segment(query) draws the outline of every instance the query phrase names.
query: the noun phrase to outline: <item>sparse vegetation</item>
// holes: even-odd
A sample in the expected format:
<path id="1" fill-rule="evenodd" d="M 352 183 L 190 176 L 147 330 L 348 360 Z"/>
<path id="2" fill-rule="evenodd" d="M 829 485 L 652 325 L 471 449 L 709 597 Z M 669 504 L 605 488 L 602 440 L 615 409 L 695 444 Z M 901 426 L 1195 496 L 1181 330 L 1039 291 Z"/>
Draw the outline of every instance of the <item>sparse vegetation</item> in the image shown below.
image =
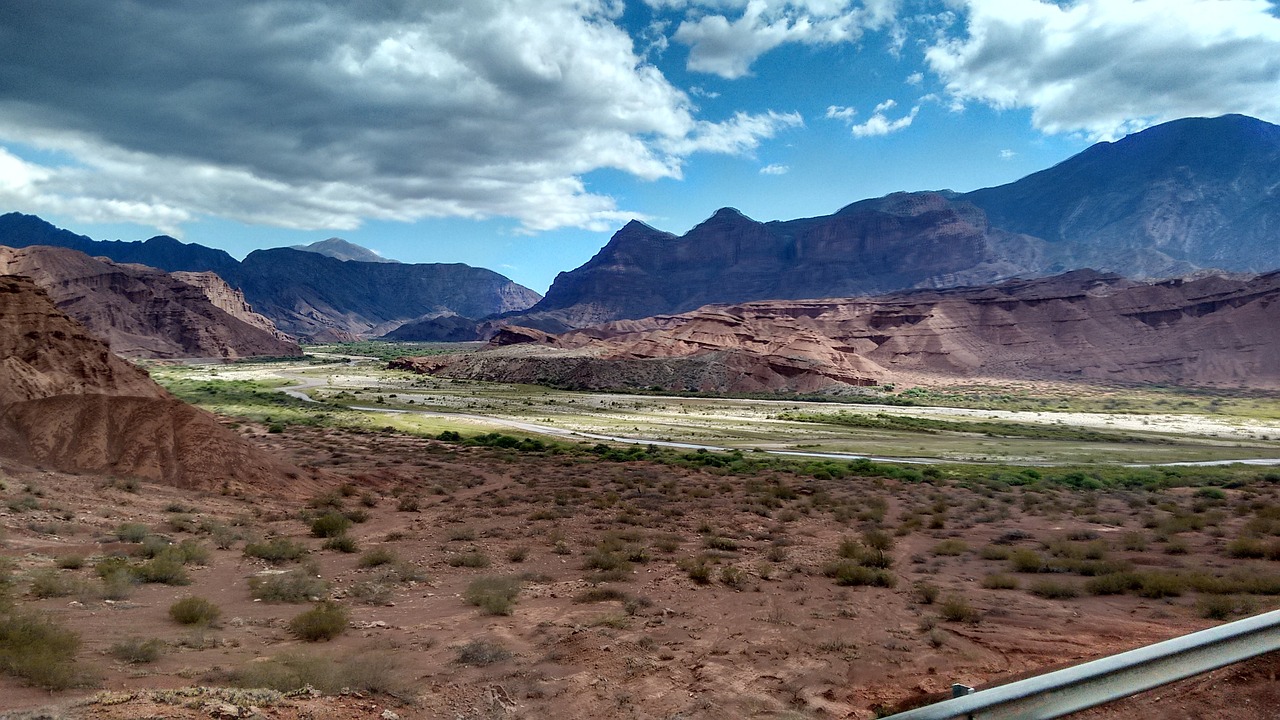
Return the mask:
<path id="1" fill-rule="evenodd" d="M 327 641 L 337 637 L 346 630 L 349 620 L 347 611 L 336 603 L 325 601 L 294 617 L 288 624 L 289 631 L 298 638 L 310 642 Z"/>
<path id="2" fill-rule="evenodd" d="M 221 614 L 220 609 L 212 602 L 204 598 L 193 596 L 188 596 L 173 603 L 169 608 L 169 615 L 176 622 L 183 625 L 192 625 L 211 626 L 217 621 Z"/>
<path id="3" fill-rule="evenodd" d="M 473 580 L 467 587 L 463 595 L 465 601 L 480 608 L 487 613 L 493 615 L 510 615 L 521 589 L 521 583 L 518 578 L 507 576 L 486 576 Z"/>

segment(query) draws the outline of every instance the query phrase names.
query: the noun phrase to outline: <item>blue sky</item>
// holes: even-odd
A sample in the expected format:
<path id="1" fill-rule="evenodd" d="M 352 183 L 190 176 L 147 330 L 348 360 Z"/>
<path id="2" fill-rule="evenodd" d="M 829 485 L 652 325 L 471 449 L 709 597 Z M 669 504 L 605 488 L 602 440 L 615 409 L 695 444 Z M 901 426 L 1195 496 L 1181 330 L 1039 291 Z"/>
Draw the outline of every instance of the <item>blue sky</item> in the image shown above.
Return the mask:
<path id="1" fill-rule="evenodd" d="M 1249 0 L 514 0 L 421 1 L 285 0 L 145 3 L 81 0 L 40 3 L 0 0 L 0 211 L 29 212 L 96 239 L 142 239 L 162 232 L 243 255 L 255 248 L 301 244 L 337 235 L 406 262 L 463 262 L 495 269 L 541 292 L 557 273 L 581 265 L 633 216 L 679 235 L 724 205 L 764 221 L 826 214 L 857 200 L 898 190 L 971 189 L 1008 182 L 1060 161 L 1091 144 L 1178 117 L 1238 112 L 1280 122 L 1280 22 L 1275 1 Z"/>

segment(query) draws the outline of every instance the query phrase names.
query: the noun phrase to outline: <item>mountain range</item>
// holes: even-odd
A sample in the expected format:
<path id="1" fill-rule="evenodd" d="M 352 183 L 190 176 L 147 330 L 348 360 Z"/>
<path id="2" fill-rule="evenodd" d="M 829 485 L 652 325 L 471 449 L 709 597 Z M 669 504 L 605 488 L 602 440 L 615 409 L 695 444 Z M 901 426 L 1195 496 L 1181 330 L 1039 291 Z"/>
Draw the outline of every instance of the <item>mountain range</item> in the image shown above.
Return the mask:
<path id="1" fill-rule="evenodd" d="M 1043 276 L 1081 268 L 1119 272 L 1132 277 L 1170 277 L 1209 268 L 1255 273 L 1280 268 L 1280 127 L 1236 114 L 1215 118 L 1189 118 L 1159 125 L 1112 143 L 1099 143 L 1053 167 L 1006 185 L 961 194 L 948 191 L 901 193 L 854 203 L 829 216 L 761 223 L 727 207 L 679 237 L 634 220 L 618 231 L 598 254 L 579 268 L 559 275 L 543 299 L 533 308 L 506 316 L 494 325 L 515 324 L 556 332 L 619 319 L 685 312 L 710 303 L 865 295 L 904 289 L 984 284 L 1009 278 Z"/>
<path id="2" fill-rule="evenodd" d="M 213 272 L 242 293 L 253 309 L 271 319 L 281 331 L 297 338 L 315 341 L 341 341 L 380 335 L 412 320 L 457 315 L 476 318 L 528 308 L 541 296 L 493 271 L 460 264 L 406 264 L 390 262 L 345 261 L 321 252 L 283 248 L 256 250 L 239 262 L 226 252 L 160 235 L 141 242 L 98 241 L 57 228 L 35 216 L 11 213 L 0 216 L 0 245 L 19 248 L 40 245 L 60 246 L 121 263 L 135 263 L 167 271 Z M 342 246 L 321 244 L 330 252 Z"/>
<path id="3" fill-rule="evenodd" d="M 828 216 L 762 223 L 727 207 L 679 237 L 635 220 L 625 225 L 584 265 L 558 275 L 544 298 L 490 270 L 460 265 L 394 263 L 337 237 L 307 246 L 253 251 L 241 263 L 222 251 L 159 236 L 142 242 L 98 242 L 17 213 L 0 216 L 0 246 L 59 245 L 123 263 L 140 263 L 166 271 L 215 272 L 285 333 L 307 340 L 346 340 L 387 334 L 402 340 L 458 340 L 488 337 L 512 324 L 556 333 L 617 320 L 684 313 L 709 304 L 873 295 L 906 289 L 972 286 L 1088 268 L 1139 278 L 1179 277 L 1207 268 L 1239 272 L 1266 272 L 1280 266 L 1280 127 L 1236 114 L 1215 118 L 1190 118 L 1158 125 L 1115 142 L 1099 143 L 1053 167 L 1008 184 L 961 194 L 949 191 L 902 192 L 854 203 Z"/>

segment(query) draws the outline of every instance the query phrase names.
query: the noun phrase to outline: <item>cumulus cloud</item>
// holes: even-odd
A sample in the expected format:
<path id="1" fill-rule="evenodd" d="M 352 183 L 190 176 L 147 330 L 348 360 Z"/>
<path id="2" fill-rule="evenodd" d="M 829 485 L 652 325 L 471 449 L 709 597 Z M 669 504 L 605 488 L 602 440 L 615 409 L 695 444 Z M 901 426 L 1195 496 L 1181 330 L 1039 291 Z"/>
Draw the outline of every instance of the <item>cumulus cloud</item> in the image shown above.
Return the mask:
<path id="1" fill-rule="evenodd" d="M 789 172 L 789 167 L 781 164 L 770 164 L 760 168 L 759 173 L 763 175 L 783 175 Z"/>
<path id="2" fill-rule="evenodd" d="M 1035 127 L 1050 133 L 1079 132 L 1097 139 L 1110 139 L 1152 124 L 1186 116 L 1212 116 L 1236 111 L 1274 121 L 1280 120 L 1280 23 L 1274 3 L 1263 0 L 1077 0 L 1065 3 L 1040 0 L 966 0 L 967 18 L 962 35 L 937 42 L 926 54 L 931 69 L 946 81 L 948 91 L 959 101 L 977 101 L 999 108 L 1031 108 Z"/>
<path id="3" fill-rule="evenodd" d="M 899 0 L 867 0 L 863 2 L 848 0 L 645 0 L 651 7 L 684 11 L 686 15 L 674 34 L 674 40 L 690 47 L 687 69 L 733 79 L 749 75 L 751 66 L 761 55 L 785 43 L 800 43 L 814 45 L 845 43 L 858 40 L 867 29 L 884 27 L 895 20 Z"/>
<path id="4" fill-rule="evenodd" d="M 425 3 L 395 0 L 373 4 L 326 0 L 263 0 L 252 3 L 106 3 L 93 0 L 66 0 L 53 9 L 41 3 L 15 5 L 6 12 L 0 35 L 0 145 L 11 149 L 0 154 L 0 203 L 94 220 L 133 221 L 172 231 L 193 217 L 214 216 L 291 228 L 351 229 L 370 218 L 410 221 L 426 217 L 514 217 L 529 231 L 571 226 L 603 230 L 632 214 L 584 186 L 583 175 L 607 167 L 644 179 L 679 178 L 691 153 L 748 153 L 784 128 L 799 125 L 799 116 L 779 113 L 739 114 L 719 123 L 700 118 L 691 100 L 641 55 L 631 37 L 618 25 L 623 5 L 615 0 L 474 0 L 462 3 Z M 29 159 L 51 154 L 71 159 L 64 165 Z M 20 147 L 42 151 L 22 161 Z"/>

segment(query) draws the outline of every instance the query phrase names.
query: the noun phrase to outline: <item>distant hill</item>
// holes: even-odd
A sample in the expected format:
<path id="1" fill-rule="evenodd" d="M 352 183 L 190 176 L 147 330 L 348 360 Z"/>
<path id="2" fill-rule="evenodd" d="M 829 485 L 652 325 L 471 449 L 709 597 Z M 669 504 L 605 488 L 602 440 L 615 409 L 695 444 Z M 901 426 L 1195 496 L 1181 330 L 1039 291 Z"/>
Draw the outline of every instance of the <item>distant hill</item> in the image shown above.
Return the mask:
<path id="1" fill-rule="evenodd" d="M 35 216 L 12 213 L 0 215 L 0 245 L 15 247 L 50 244 L 125 263 L 136 263 L 168 271 L 213 272 L 242 293 L 250 306 L 273 321 L 280 330 L 302 340 L 341 341 L 381 335 L 407 322 L 443 315 L 480 317 L 525 309 L 540 300 L 540 295 L 495 272 L 462 264 L 405 264 L 394 262 L 341 261 L 317 252 L 278 248 L 253 252 L 241 263 L 225 252 L 159 235 L 144 242 L 101 242 L 60 229 Z"/>
<path id="2" fill-rule="evenodd" d="M 1133 277 L 1172 277 L 1207 268 L 1259 272 L 1280 268 L 1280 127 L 1248 117 L 1231 115 L 1225 117 L 1184 119 L 1157 126 L 1113 143 L 1100 143 L 1054 167 L 1007 185 L 961 194 L 949 192 L 898 193 L 853 204 L 829 216 L 761 223 L 725 207 L 681 237 L 632 220 L 594 257 L 579 268 L 560 274 L 538 305 L 488 324 L 490 332 L 507 323 L 555 332 L 614 320 L 683 312 L 711 303 L 865 295 L 910 288 L 937 288 L 988 283 L 1014 277 L 1036 277 L 1089 267 Z"/>
<path id="3" fill-rule="evenodd" d="M 291 246 L 291 249 L 316 253 L 344 261 L 351 261 L 385 263 L 399 263 L 400 261 L 384 257 L 373 251 L 340 238 L 334 237 L 306 245 L 299 245 Z"/>

